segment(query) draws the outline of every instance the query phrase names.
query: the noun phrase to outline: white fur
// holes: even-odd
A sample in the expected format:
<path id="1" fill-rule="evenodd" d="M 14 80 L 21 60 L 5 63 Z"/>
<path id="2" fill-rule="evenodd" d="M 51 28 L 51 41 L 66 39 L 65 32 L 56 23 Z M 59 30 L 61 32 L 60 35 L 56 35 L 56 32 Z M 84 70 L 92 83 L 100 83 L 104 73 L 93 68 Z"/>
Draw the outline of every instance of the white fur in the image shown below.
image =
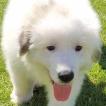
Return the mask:
<path id="1" fill-rule="evenodd" d="M 13 101 L 17 103 L 21 103 L 27 101 L 31 98 L 33 94 L 32 95 L 33 88 L 35 84 L 40 85 L 45 85 L 48 93 L 48 97 L 49 101 L 48 106 L 75 106 L 76 99 L 80 92 L 81 86 L 83 82 L 85 72 L 90 68 L 93 62 L 92 58 L 95 54 L 95 51 L 101 51 L 101 41 L 99 36 L 100 28 L 100 24 L 97 15 L 91 7 L 89 1 L 90 0 L 10 0 L 7 9 L 4 20 L 3 27 L 2 47 L 5 59 L 7 69 L 11 79 L 13 86 L 13 91 L 11 96 Z M 67 101 L 63 102 L 56 101 L 53 94 L 51 79 L 58 83 L 60 83 L 56 73 L 69 69 L 74 71 L 75 76 L 72 82 L 70 82 L 72 85 L 72 89 L 70 97 Z M 31 31 L 31 44 L 27 53 L 22 56 L 19 56 L 19 52 L 20 48 L 19 43 L 19 37 L 22 31 L 29 30 Z M 56 50 L 51 52 L 45 48 L 50 45 L 56 45 Z M 76 52 L 75 47 L 80 44 L 83 48 L 80 52 Z"/>

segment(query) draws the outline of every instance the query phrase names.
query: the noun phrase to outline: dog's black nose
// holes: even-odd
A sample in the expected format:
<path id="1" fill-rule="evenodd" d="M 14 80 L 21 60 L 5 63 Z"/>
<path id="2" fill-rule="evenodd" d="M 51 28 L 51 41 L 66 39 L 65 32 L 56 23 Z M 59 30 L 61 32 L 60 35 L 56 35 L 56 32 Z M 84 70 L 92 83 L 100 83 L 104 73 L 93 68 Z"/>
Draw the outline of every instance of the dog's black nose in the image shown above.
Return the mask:
<path id="1" fill-rule="evenodd" d="M 62 82 L 67 83 L 71 81 L 74 77 L 74 73 L 71 71 L 65 71 L 58 73 L 58 76 L 59 78 Z"/>

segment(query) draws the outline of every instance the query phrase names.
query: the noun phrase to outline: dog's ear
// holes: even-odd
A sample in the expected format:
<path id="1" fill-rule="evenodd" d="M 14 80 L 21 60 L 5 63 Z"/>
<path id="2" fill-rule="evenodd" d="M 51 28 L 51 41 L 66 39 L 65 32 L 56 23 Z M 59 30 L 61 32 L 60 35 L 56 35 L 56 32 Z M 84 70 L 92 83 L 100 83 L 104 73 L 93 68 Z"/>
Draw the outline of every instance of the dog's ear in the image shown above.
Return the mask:
<path id="1" fill-rule="evenodd" d="M 92 58 L 94 62 L 95 62 L 99 61 L 101 57 L 102 51 L 97 49 L 97 50 L 94 51 Z"/>
<path id="2" fill-rule="evenodd" d="M 19 47 L 20 45 L 19 53 L 20 57 L 21 56 L 27 53 L 29 49 L 30 44 L 31 46 L 30 39 L 31 35 L 30 31 L 24 31 L 20 34 L 19 39 Z"/>

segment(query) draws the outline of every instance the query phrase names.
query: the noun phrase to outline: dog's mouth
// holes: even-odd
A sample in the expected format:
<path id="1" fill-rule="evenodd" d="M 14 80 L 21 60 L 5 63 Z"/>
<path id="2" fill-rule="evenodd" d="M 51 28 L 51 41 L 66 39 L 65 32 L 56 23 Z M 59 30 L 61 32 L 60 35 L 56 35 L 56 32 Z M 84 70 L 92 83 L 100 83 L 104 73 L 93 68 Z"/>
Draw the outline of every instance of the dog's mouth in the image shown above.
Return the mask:
<path id="1" fill-rule="evenodd" d="M 59 84 L 53 81 L 53 90 L 54 96 L 57 101 L 64 101 L 68 100 L 69 97 L 71 93 L 71 84 Z"/>

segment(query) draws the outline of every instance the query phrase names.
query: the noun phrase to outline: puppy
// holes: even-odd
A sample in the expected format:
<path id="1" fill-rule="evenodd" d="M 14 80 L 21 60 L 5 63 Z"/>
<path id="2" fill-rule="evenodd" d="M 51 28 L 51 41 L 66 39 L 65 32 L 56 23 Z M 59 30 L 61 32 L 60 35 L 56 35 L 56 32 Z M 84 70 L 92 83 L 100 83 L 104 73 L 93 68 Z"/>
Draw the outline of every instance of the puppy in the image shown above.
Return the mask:
<path id="1" fill-rule="evenodd" d="M 13 85 L 13 90 L 11 96 L 12 101 L 19 104 L 25 102 L 29 101 L 33 95 L 33 88 L 35 85 L 40 86 L 42 85 L 45 86 L 47 92 L 48 106 L 75 106 L 75 102 L 80 92 L 81 87 L 83 83 L 84 78 L 86 71 L 90 69 L 92 65 L 92 63 L 97 61 L 100 57 L 102 44 L 100 38 L 99 33 L 101 28 L 99 20 L 97 15 L 93 9 L 90 5 L 89 0 L 10 0 L 7 9 L 6 13 L 4 17 L 3 28 L 2 44 L 2 48 L 5 60 L 7 70 L 10 76 L 11 81 Z"/>

